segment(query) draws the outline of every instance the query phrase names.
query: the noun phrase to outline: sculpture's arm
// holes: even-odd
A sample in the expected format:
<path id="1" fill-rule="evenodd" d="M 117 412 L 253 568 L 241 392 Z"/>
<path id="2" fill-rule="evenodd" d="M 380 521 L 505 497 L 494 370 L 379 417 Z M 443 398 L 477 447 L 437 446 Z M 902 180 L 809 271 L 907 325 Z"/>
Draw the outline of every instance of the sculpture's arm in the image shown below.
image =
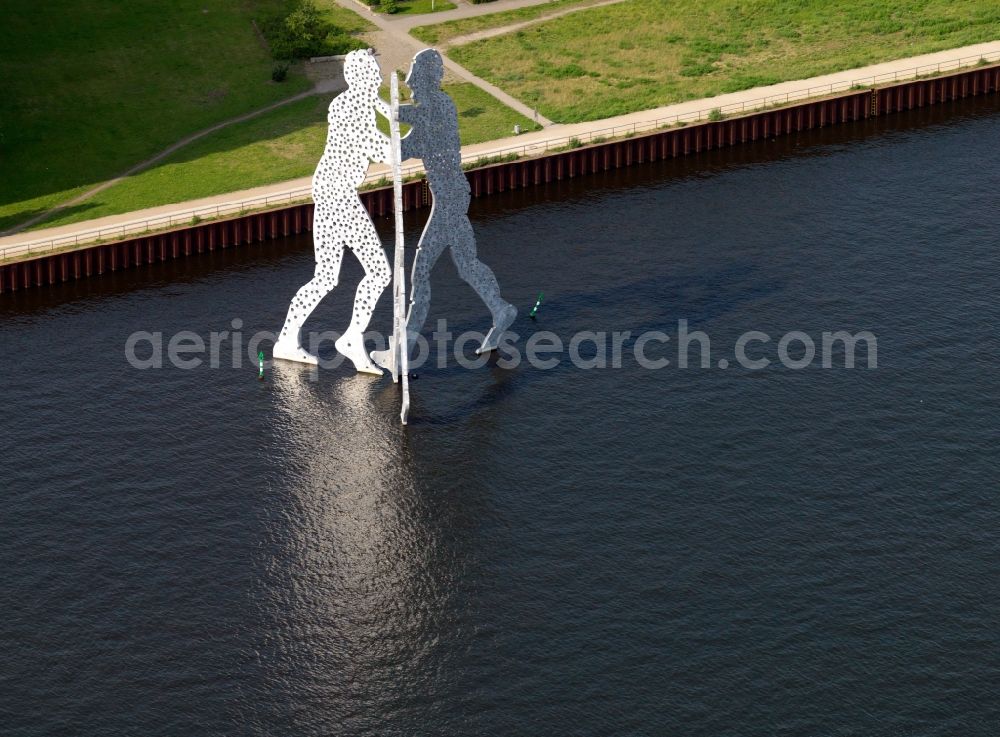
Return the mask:
<path id="1" fill-rule="evenodd" d="M 401 137 L 401 157 L 403 161 L 412 158 L 424 158 L 420 149 L 418 136 L 414 135 L 414 128 L 419 128 L 424 122 L 422 112 L 412 104 L 409 105 L 401 105 L 399 111 L 399 117 L 401 122 L 410 125 L 411 129 L 406 135 Z"/>
<path id="2" fill-rule="evenodd" d="M 400 105 L 399 112 L 400 121 L 414 126 L 421 116 L 422 111 L 417 108 L 413 103 Z"/>
<path id="3" fill-rule="evenodd" d="M 371 123 L 373 129 L 374 137 L 369 154 L 370 158 L 374 161 L 387 164 L 391 162 L 391 139 L 380 131 L 378 130 L 377 121 L 377 117 L 373 115 Z M 388 103 L 376 96 L 374 105 L 374 109 L 376 113 L 385 117 L 387 121 L 391 120 L 391 109 Z"/>
<path id="4" fill-rule="evenodd" d="M 400 142 L 401 150 L 401 161 L 413 158 L 422 158 L 418 143 L 414 134 L 412 128 L 405 136 L 401 136 Z"/>

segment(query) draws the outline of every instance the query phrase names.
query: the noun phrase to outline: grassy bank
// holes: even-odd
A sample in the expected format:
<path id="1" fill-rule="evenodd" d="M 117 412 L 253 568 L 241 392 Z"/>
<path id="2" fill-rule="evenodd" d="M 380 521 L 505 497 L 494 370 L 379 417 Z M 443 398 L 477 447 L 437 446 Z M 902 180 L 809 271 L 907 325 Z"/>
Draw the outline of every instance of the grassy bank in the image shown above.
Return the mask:
<path id="1" fill-rule="evenodd" d="M 5 175 L 0 179 L 0 230 L 20 223 L 118 174 L 191 133 L 293 95 L 310 86 L 297 66 L 281 84 L 271 81 L 272 58 L 253 22 L 284 13 L 292 0 L 178 0 L 174 2 L 53 0 L 47 3 L 8 0 L 0 28 L 0 73 L 5 85 L 0 100 L 0 157 Z M 324 14 L 349 34 L 375 28 L 370 22 L 328 0 L 318 3 Z M 91 208 L 84 204 L 77 211 L 84 213 Z"/>
<path id="2" fill-rule="evenodd" d="M 272 62 L 250 22 L 258 12 L 274 12 L 285 0 L 255 0 L 241 4 L 220 0 L 180 0 L 170 3 L 136 0 L 130 2 L 58 0 L 46 3 L 8 0 L 0 30 L 0 76 L 4 81 L 4 93 L 0 97 L 0 151 L 5 175 L 0 179 L 0 227 L 12 225 L 116 174 L 189 133 L 291 95 L 307 87 L 306 80 L 295 74 L 280 86 L 270 80 Z"/>
<path id="3" fill-rule="evenodd" d="M 681 101 L 782 82 L 1000 38 L 1000 5 L 992 0 L 883 0 L 874 8 L 869 0 L 804 0 L 784 4 L 761 0 L 630 0 L 621 4 L 584 10 L 512 33 L 467 44 L 447 52 L 457 61 L 557 122 L 594 120 Z"/>
<path id="4" fill-rule="evenodd" d="M 339 5 L 333 0 L 316 0 L 317 6 L 322 10 L 325 17 L 341 30 L 349 34 L 355 34 L 374 30 L 378 27 L 358 13 Z"/>
<path id="5" fill-rule="evenodd" d="M 327 131 L 326 114 L 328 98 L 312 97 L 284 107 L 253 120 L 227 128 L 197 141 L 155 167 L 125 180 L 99 194 L 78 209 L 66 212 L 37 226 L 42 228 L 239 190 L 311 175 L 322 152 Z M 445 86 L 458 108 L 462 144 L 469 144 L 509 136 L 516 123 L 527 131 L 537 128 L 532 122 L 501 104 L 474 85 L 462 83 Z"/>

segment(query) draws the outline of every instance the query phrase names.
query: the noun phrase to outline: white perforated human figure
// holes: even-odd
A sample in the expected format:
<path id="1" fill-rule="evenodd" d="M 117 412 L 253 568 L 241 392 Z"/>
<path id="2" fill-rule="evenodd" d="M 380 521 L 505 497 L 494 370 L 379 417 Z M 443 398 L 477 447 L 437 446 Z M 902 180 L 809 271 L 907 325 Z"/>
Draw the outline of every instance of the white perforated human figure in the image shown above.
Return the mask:
<path id="1" fill-rule="evenodd" d="M 399 119 L 413 127 L 401 140 L 401 159 L 418 158 L 422 159 L 433 201 L 430 215 L 421 236 L 413 263 L 411 300 L 406 323 L 410 351 L 426 319 L 430 304 L 430 273 L 439 256 L 448 247 L 460 277 L 475 290 L 491 312 L 493 324 L 477 352 L 484 353 L 496 349 L 501 337 L 514 321 L 518 310 L 502 298 L 495 275 L 477 256 L 475 236 L 467 213 L 470 201 L 470 187 L 462 167 L 457 115 L 453 101 L 440 87 L 443 76 L 443 64 L 439 51 L 426 49 L 414 56 L 406 82 L 412 92 L 414 104 L 400 107 Z M 371 355 L 375 363 L 386 368 L 389 364 L 389 351 L 375 351 Z"/>
<path id="2" fill-rule="evenodd" d="M 335 344 L 337 350 L 352 361 L 358 371 L 379 374 L 383 372 L 370 361 L 364 346 L 363 336 L 379 296 L 391 280 L 391 271 L 379 237 L 357 191 L 367 172 L 370 160 L 390 162 L 390 141 L 376 128 L 376 109 L 384 114 L 388 107 L 378 98 L 381 76 L 377 62 L 369 49 L 349 52 L 344 63 L 344 74 L 348 87 L 331 102 L 328 113 L 328 133 L 325 149 L 313 176 L 312 187 L 314 204 L 313 235 L 316 264 L 313 278 L 298 291 L 291 302 L 284 325 L 273 350 L 273 357 L 313 364 L 317 364 L 317 357 L 302 346 L 301 328 L 320 301 L 337 285 L 345 247 L 352 250 L 364 268 L 365 274 L 357 288 L 350 325 Z"/>

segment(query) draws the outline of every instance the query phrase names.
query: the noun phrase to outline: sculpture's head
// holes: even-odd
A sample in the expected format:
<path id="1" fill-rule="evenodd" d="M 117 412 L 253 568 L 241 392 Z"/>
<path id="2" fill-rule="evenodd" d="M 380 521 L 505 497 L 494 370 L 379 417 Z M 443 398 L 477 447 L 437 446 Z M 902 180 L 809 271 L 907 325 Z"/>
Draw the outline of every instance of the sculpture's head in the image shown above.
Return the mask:
<path id="1" fill-rule="evenodd" d="M 359 49 L 347 54 L 344 64 L 344 77 L 350 88 L 360 93 L 373 95 L 377 93 L 381 83 L 381 74 L 372 49 Z"/>
<path id="2" fill-rule="evenodd" d="M 414 93 L 418 100 L 422 93 L 429 93 L 439 90 L 444 71 L 442 58 L 438 50 L 428 48 L 415 55 L 409 72 L 405 81 L 407 85 Z"/>

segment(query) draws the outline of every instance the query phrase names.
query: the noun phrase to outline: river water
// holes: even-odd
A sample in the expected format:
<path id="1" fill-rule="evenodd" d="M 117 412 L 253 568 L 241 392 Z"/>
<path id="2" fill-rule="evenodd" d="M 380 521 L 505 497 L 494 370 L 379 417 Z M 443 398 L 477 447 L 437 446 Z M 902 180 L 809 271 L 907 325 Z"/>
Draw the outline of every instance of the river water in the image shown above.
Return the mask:
<path id="1" fill-rule="evenodd" d="M 578 331 L 631 331 L 620 368 L 581 370 L 564 357 L 555 368 L 424 366 L 413 384 L 412 424 L 398 425 L 399 394 L 390 383 L 334 368 L 317 372 L 279 364 L 259 383 L 253 363 L 137 370 L 125 360 L 124 343 L 134 331 L 211 334 L 243 320 L 242 336 L 279 328 L 289 298 L 312 271 L 310 240 L 302 237 L 0 298 L 0 344 L 5 383 L 0 526 L 0 734 L 34 735 L 996 735 L 1000 729 L 1000 503 L 997 498 L 1000 325 L 1000 105 L 977 100 L 503 195 L 472 203 L 480 251 L 521 313 L 514 331 L 548 330 L 568 342 Z M 838 330 L 877 336 L 877 368 L 861 346 L 855 368 L 845 368 L 843 351 L 798 370 L 780 364 L 778 337 Z M 486 327 L 485 311 L 445 258 L 435 273 L 431 321 L 446 317 L 455 332 Z M 315 330 L 344 329 L 360 269 L 348 254 L 340 286 L 308 324 Z M 711 339 L 711 367 L 676 366 L 679 320 Z M 751 329 L 772 337 L 747 351 L 773 362 L 762 370 L 717 365 Z M 632 352 L 635 336 L 651 329 L 673 337 L 648 352 L 673 359 L 661 370 L 642 369 Z M 539 291 L 546 294 L 535 324 L 525 316 Z M 411 244 L 426 212 L 406 219 Z M 374 324 L 388 326 L 388 295 Z"/>

